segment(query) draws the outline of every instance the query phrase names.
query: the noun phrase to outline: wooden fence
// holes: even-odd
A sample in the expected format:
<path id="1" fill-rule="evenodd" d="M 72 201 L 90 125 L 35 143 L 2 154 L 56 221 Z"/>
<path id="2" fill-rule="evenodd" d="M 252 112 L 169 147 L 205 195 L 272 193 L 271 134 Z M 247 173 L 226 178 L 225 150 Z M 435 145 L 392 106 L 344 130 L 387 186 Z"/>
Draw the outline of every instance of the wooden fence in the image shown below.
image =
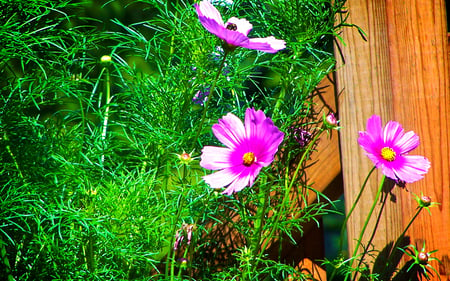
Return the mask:
<path id="1" fill-rule="evenodd" d="M 376 249 L 381 250 L 397 239 L 416 211 L 417 204 L 412 193 L 429 196 L 440 205 L 431 209 L 431 216 L 426 212 L 421 213 L 406 234 L 410 239 L 410 244 L 414 245 L 420 250 L 425 242 L 427 251 L 438 250 L 433 256 L 439 259 L 442 263 L 430 262 L 440 275 L 440 280 L 450 280 L 450 110 L 449 43 L 447 33 L 446 9 L 444 0 L 391 0 L 385 1 L 363 0 L 347 0 L 349 16 L 348 22 L 359 26 L 366 34 L 366 42 L 356 28 L 346 28 L 342 34 L 344 43 L 339 43 L 336 49 L 336 57 L 340 60 L 336 77 L 337 111 L 343 128 L 340 132 L 339 152 L 332 144 L 322 150 L 323 159 L 335 159 L 341 155 L 340 165 L 327 160 L 331 173 L 326 178 L 327 182 L 336 184 L 335 176 L 341 170 L 347 207 L 349 208 L 372 166 L 372 162 L 366 157 L 357 143 L 358 131 L 365 130 L 367 118 L 374 114 L 381 115 L 384 124 L 391 119 L 400 122 L 406 131 L 414 130 L 420 137 L 421 145 L 411 153 L 427 157 L 431 162 L 431 168 L 423 180 L 407 185 L 406 190 L 396 187 L 391 190 L 391 200 L 387 202 L 373 242 Z M 352 252 L 366 216 L 374 199 L 381 173 L 377 170 L 378 178 L 373 175 L 348 225 L 350 252 Z M 327 189 L 339 189 L 339 186 L 333 185 Z M 369 238 L 364 235 L 362 243 L 367 242 Z M 431 280 L 439 280 L 435 273 Z M 324 281 L 324 274 L 316 275 Z M 328 101 L 334 103 L 333 98 L 328 97 Z M 317 179 L 321 175 L 317 175 L 312 179 Z M 369 226 L 374 226 L 374 219 Z"/>

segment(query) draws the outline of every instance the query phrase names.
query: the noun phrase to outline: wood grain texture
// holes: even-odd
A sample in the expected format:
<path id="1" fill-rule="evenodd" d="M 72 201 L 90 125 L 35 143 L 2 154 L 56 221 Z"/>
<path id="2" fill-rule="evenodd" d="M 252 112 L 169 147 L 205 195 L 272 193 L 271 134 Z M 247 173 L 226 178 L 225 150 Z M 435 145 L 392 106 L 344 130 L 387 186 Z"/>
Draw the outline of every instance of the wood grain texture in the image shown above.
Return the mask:
<path id="1" fill-rule="evenodd" d="M 339 68 L 337 78 L 337 90 L 344 90 L 339 98 L 339 114 L 343 128 L 340 133 L 343 177 L 347 208 L 351 204 L 372 164 L 357 143 L 358 131 L 365 130 L 366 119 L 374 114 L 381 115 L 384 124 L 391 119 L 400 122 L 406 131 L 413 130 L 420 136 L 421 144 L 412 154 L 424 155 L 431 161 L 432 166 L 425 179 L 409 185 L 404 190 L 396 187 L 392 190 L 392 195 L 395 200 L 387 203 L 373 243 L 379 251 L 390 242 L 395 240 L 414 214 L 417 205 L 411 193 L 428 195 L 441 205 L 431 209 L 431 216 L 426 212 L 421 213 L 408 232 L 411 243 L 420 249 L 425 241 L 427 250 L 439 250 L 434 256 L 441 260 L 442 264 L 433 263 L 440 273 L 441 280 L 450 280 L 450 164 L 450 121 L 448 114 L 450 107 L 449 73 L 447 33 L 444 1 L 413 0 L 409 1 L 395 0 L 378 1 L 364 0 L 349 0 L 347 4 L 350 15 L 348 21 L 361 27 L 367 34 L 367 42 L 363 40 L 356 29 L 345 29 L 342 36 L 346 45 L 340 44 L 344 59 Z M 348 224 L 349 240 L 350 248 L 354 246 L 375 194 L 380 172 L 376 171 L 378 177 L 372 177 L 359 205 Z M 363 239 L 363 243 L 369 239 L 367 234 Z M 432 280 L 439 280 L 435 275 Z"/>

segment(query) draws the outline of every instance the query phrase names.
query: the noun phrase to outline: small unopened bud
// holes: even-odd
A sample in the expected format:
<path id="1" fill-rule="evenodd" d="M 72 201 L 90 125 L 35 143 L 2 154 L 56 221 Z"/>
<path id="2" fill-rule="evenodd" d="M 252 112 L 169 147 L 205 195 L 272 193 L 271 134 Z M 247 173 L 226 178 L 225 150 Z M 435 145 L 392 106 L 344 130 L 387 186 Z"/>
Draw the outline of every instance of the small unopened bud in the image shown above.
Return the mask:
<path id="1" fill-rule="evenodd" d="M 193 161 L 192 154 L 194 152 L 188 153 L 187 153 L 183 151 L 183 153 L 179 154 L 177 154 L 178 158 L 182 164 L 188 165 L 189 164 Z"/>
<path id="2" fill-rule="evenodd" d="M 338 121 L 333 113 L 331 113 L 327 115 L 326 120 L 328 124 L 333 126 L 337 126 L 338 122 Z"/>
<path id="3" fill-rule="evenodd" d="M 191 158 L 190 154 L 186 153 L 182 153 L 180 156 L 180 160 L 185 161 L 190 161 L 191 159 Z"/>
<path id="4" fill-rule="evenodd" d="M 111 62 L 112 60 L 111 56 L 107 55 L 103 55 L 105 56 L 102 56 L 100 60 L 102 62 L 100 63 L 104 63 L 106 64 Z"/>
<path id="5" fill-rule="evenodd" d="M 423 207 L 427 207 L 431 205 L 432 201 L 430 197 L 428 196 L 422 196 L 420 199 L 420 205 Z"/>
<path id="6" fill-rule="evenodd" d="M 428 253 L 424 252 L 419 252 L 418 256 L 417 257 L 418 260 L 420 264 L 424 265 L 428 263 L 429 255 Z"/>
<path id="7" fill-rule="evenodd" d="M 327 116 L 323 115 L 323 122 L 326 128 L 329 129 L 334 129 L 338 130 L 340 127 L 338 126 L 339 122 L 335 116 L 334 113 L 329 113 Z"/>
<path id="8" fill-rule="evenodd" d="M 180 267 L 185 268 L 187 267 L 188 261 L 186 258 L 179 258 L 178 261 L 180 265 Z"/>

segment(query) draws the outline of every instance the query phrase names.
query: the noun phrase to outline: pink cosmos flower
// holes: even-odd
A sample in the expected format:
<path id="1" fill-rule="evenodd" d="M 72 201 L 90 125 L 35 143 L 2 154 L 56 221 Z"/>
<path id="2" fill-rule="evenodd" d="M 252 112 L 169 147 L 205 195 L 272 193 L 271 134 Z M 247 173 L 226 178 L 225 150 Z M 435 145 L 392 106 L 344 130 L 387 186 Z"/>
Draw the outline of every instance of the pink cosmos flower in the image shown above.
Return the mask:
<path id="1" fill-rule="evenodd" d="M 404 133 L 402 126 L 398 122 L 389 121 L 383 129 L 380 116 L 374 115 L 367 120 L 367 131 L 359 132 L 358 144 L 366 151 L 366 154 L 376 167 L 381 169 L 384 175 L 396 181 L 400 180 L 409 183 L 422 179 L 430 167 L 430 163 L 427 158 L 422 156 L 408 155 L 409 152 L 416 148 L 419 144 L 419 137 L 412 131 Z"/>
<path id="2" fill-rule="evenodd" d="M 279 146 L 283 140 L 284 135 L 262 111 L 248 108 L 245 114 L 245 126 L 240 119 L 233 114 L 229 113 L 212 126 L 212 130 L 217 139 L 227 147 L 204 146 L 202 152 L 200 165 L 204 168 L 219 171 L 203 177 L 204 181 L 209 184 L 212 188 L 220 188 L 228 186 L 222 193 L 230 195 L 241 190 L 247 186 L 252 186 L 261 169 L 271 164 L 277 151 Z"/>
<path id="3" fill-rule="evenodd" d="M 201 24 L 211 33 L 222 39 L 225 43 L 225 49 L 233 49 L 237 47 L 241 47 L 258 50 L 270 53 L 275 53 L 280 50 L 285 48 L 285 41 L 277 39 L 272 36 L 264 38 L 248 38 L 247 36 L 253 26 L 245 19 L 239 19 L 235 17 L 230 18 L 225 24 L 219 12 L 209 1 L 202 1 L 198 4 L 194 4 Z"/>

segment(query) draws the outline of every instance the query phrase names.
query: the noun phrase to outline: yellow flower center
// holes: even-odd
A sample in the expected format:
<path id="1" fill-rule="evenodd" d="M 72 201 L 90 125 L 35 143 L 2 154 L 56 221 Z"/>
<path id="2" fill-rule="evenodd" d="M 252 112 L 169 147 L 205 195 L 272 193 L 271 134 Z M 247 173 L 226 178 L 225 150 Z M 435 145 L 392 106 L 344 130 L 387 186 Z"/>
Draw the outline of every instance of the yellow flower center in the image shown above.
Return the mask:
<path id="1" fill-rule="evenodd" d="M 396 154 L 396 152 L 391 148 L 387 147 L 383 147 L 381 150 L 381 157 L 387 161 L 391 162 L 395 160 Z"/>
<path id="2" fill-rule="evenodd" d="M 245 166 L 249 166 L 255 162 L 256 161 L 256 157 L 253 152 L 248 152 L 243 155 L 243 163 Z"/>

